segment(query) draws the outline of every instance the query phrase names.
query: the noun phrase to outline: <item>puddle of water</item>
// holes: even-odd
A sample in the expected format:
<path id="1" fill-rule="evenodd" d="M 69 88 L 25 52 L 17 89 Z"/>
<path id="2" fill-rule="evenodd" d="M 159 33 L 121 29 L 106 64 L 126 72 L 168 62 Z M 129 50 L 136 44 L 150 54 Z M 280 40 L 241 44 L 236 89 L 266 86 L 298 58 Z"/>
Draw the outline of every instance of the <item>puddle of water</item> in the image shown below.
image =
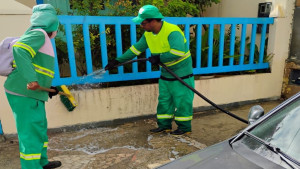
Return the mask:
<path id="1" fill-rule="evenodd" d="M 115 131 L 119 128 L 99 128 L 91 130 L 85 129 L 79 130 L 76 134 L 76 136 L 68 138 L 65 139 L 70 140 L 77 140 L 90 135 L 102 133 Z"/>
<path id="2" fill-rule="evenodd" d="M 147 139 L 148 143 L 153 137 L 152 134 L 151 136 L 150 134 Z"/>
<path id="3" fill-rule="evenodd" d="M 138 148 L 131 146 L 114 147 L 106 149 L 102 148 L 99 147 L 94 145 L 89 145 L 91 146 L 79 147 L 80 148 L 60 149 L 52 148 L 49 146 L 48 145 L 48 150 L 58 151 L 63 152 L 72 151 L 76 151 L 85 153 L 89 155 L 94 155 L 103 153 L 116 149 L 120 149 L 124 148 L 134 150 L 138 150 L 143 149 L 145 148 Z"/>
<path id="4" fill-rule="evenodd" d="M 164 148 L 165 150 L 169 149 L 170 157 L 174 157 L 176 158 L 180 156 L 178 150 L 175 150 L 175 147 L 171 148 L 173 146 L 178 144 L 184 146 L 184 145 L 194 147 L 196 147 L 193 139 L 191 139 L 184 137 L 176 137 L 169 135 L 154 135 L 144 132 L 148 130 L 148 128 L 142 129 L 138 126 L 139 131 L 133 126 L 127 125 L 123 125 L 116 128 L 104 128 L 88 129 L 84 129 L 74 132 L 68 132 L 57 135 L 49 139 L 49 150 L 65 152 L 82 152 L 86 154 L 93 155 L 110 151 L 116 149 L 146 150 L 149 151 L 161 148 Z"/>
<path id="5" fill-rule="evenodd" d="M 136 139 L 141 139 L 139 138 L 132 137 L 133 134 L 129 133 L 119 133 L 118 128 L 99 128 L 95 129 L 83 129 L 79 131 L 70 133 L 64 133 L 60 135 L 51 138 L 49 141 L 48 149 L 55 151 L 76 151 L 83 152 L 90 155 L 93 155 L 106 152 L 115 149 L 119 149 L 123 148 L 135 150 L 146 149 L 143 145 L 140 145 Z"/>

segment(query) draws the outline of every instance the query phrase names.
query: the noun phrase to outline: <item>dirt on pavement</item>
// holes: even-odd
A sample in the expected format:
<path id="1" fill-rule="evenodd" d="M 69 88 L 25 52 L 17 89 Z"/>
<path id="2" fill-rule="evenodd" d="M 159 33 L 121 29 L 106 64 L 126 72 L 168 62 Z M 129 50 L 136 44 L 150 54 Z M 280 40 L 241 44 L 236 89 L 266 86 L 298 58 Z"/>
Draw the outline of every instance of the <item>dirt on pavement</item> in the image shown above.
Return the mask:
<path id="1" fill-rule="evenodd" d="M 247 126 L 247 125 L 219 111 L 212 110 L 212 111 L 201 112 L 195 113 L 192 123 L 192 134 L 183 136 L 173 136 L 169 134 L 153 134 L 148 131 L 156 126 L 155 119 L 149 119 L 128 123 L 114 127 L 99 128 L 93 129 L 82 129 L 78 131 L 55 133 L 49 134 L 49 148 L 48 155 L 50 160 L 61 160 L 63 165 L 58 169 L 100 169 L 104 168 L 113 169 L 143 169 L 154 168 L 182 156 L 227 139 L 231 137 Z M 17 137 L 12 137 L 4 142 L 0 142 L 0 169 L 20 169 L 18 142 Z M 243 106 L 229 109 L 229 111 L 247 120 L 249 108 L 255 104 L 249 104 Z M 282 101 L 271 101 L 259 103 L 267 112 L 279 104 Z M 173 129 L 176 129 L 176 124 L 173 124 Z"/>

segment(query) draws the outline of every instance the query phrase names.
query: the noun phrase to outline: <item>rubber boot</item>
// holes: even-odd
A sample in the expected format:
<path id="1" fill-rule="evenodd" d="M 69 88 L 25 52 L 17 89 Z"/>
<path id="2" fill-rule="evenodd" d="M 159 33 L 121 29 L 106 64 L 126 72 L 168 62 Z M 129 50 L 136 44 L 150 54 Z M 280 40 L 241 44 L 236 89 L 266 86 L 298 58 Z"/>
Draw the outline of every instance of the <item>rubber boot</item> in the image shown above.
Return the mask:
<path id="1" fill-rule="evenodd" d="M 174 135 L 178 135 L 189 134 L 192 132 L 190 131 L 185 131 L 178 129 L 176 130 L 171 132 L 170 134 Z"/>
<path id="2" fill-rule="evenodd" d="M 61 166 L 61 162 L 59 161 L 52 161 L 50 162 L 49 160 L 49 163 L 47 165 L 43 166 L 43 169 L 51 169 L 56 168 Z"/>
<path id="3" fill-rule="evenodd" d="M 171 132 L 171 129 L 166 128 L 168 129 L 164 129 L 157 127 L 159 128 L 151 129 L 150 132 L 155 133 L 161 133 L 162 132 L 167 133 Z"/>

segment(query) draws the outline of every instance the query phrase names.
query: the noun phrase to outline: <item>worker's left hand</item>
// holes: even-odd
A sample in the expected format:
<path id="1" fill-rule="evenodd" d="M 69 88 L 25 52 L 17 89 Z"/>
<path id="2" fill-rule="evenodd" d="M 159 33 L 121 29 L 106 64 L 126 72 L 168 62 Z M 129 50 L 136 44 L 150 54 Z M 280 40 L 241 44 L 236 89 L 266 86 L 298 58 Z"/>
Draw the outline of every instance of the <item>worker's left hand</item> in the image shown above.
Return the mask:
<path id="1" fill-rule="evenodd" d="M 50 99 L 53 99 L 51 98 L 59 93 L 59 91 L 56 87 L 52 86 L 51 85 L 50 89 L 54 89 L 56 91 L 54 92 L 49 92 L 48 94 Z"/>
<path id="2" fill-rule="evenodd" d="M 149 57 L 149 62 L 150 62 L 154 65 L 158 65 L 160 62 L 160 55 L 151 55 L 151 57 Z"/>
<path id="3" fill-rule="evenodd" d="M 115 68 L 116 64 L 117 65 L 121 63 L 115 59 L 112 60 L 111 59 L 105 67 L 105 70 L 113 70 L 111 69 Z"/>

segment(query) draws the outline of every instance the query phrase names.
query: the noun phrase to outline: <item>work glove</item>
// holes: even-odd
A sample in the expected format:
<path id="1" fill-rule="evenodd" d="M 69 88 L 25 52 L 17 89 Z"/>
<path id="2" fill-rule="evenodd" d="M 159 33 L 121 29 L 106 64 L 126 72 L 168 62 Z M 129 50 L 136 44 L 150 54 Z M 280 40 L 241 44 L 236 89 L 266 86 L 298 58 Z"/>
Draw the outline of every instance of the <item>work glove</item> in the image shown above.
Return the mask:
<path id="1" fill-rule="evenodd" d="M 154 65 L 158 65 L 160 62 L 160 55 L 151 55 L 151 57 L 149 57 L 149 62 L 150 62 Z"/>
<path id="2" fill-rule="evenodd" d="M 49 92 L 48 94 L 50 99 L 53 99 L 51 98 L 59 93 L 59 91 L 56 87 L 52 86 L 51 85 L 50 89 L 54 89 L 56 91 L 54 92 Z"/>
<path id="3" fill-rule="evenodd" d="M 115 59 L 112 60 L 111 59 L 105 67 L 105 70 L 113 70 L 111 69 L 115 68 L 116 64 L 117 65 L 121 63 Z"/>

